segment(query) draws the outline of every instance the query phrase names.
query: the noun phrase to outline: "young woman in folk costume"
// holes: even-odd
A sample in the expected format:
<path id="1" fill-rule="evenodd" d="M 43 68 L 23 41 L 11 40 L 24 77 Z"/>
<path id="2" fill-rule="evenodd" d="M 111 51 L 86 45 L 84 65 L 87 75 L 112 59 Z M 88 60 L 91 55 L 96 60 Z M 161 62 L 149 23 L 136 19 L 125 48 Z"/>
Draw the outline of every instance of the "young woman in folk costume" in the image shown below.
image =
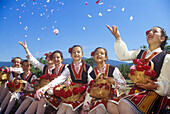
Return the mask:
<path id="1" fill-rule="evenodd" d="M 44 98 L 41 98 L 39 102 L 38 101 L 38 105 L 37 112 L 35 113 L 39 114 L 43 114 L 45 111 L 45 107 L 46 101 L 55 109 L 57 110 L 61 102 L 61 100 L 59 99 L 57 99 L 57 102 L 52 99 L 56 97 L 53 95 L 53 88 L 52 86 L 48 92 L 47 90 L 47 92 L 44 96 Z M 63 59 L 64 60 L 62 52 L 58 50 L 57 50 L 52 53 L 52 58 L 54 65 L 55 63 L 55 67 L 52 71 L 52 75 L 53 73 L 55 77 L 56 78 L 61 75 L 61 74 L 67 66 L 67 63 L 66 65 L 62 64 Z"/>
<path id="2" fill-rule="evenodd" d="M 106 63 L 107 58 L 108 60 L 107 54 L 107 50 L 101 47 L 97 47 L 94 52 L 91 53 L 95 62 L 96 62 L 96 66 L 92 72 L 89 74 L 93 77 L 104 80 L 104 79 L 108 82 L 107 84 L 107 88 L 106 87 L 106 85 L 104 85 L 101 87 L 101 84 L 104 84 L 103 82 L 97 85 L 101 88 L 102 88 L 105 87 L 105 89 L 110 89 L 110 93 L 109 98 L 100 99 L 100 98 L 97 99 L 93 97 L 90 97 L 90 99 L 87 95 L 86 98 L 83 108 L 84 106 L 84 110 L 89 110 L 89 113 L 92 114 L 104 114 L 108 112 L 108 113 L 113 114 L 118 114 L 118 107 L 117 109 L 118 102 L 120 98 L 119 99 L 118 89 L 124 89 L 126 86 L 126 82 L 124 78 L 117 67 L 107 64 Z M 93 87 L 97 87 L 93 84 L 92 83 L 94 81 L 93 79 L 91 83 L 90 82 L 90 87 L 88 91 L 90 92 L 91 91 Z M 112 84 L 111 85 L 110 88 L 108 84 Z M 99 74 L 104 74 L 102 75 L 101 75 L 98 77 Z"/>
<path id="3" fill-rule="evenodd" d="M 81 46 L 77 45 L 75 45 L 71 48 L 69 48 L 69 53 L 71 53 L 71 56 L 73 60 L 72 64 L 71 64 L 62 72 L 60 76 L 55 79 L 50 83 L 37 91 L 36 93 L 36 97 L 39 98 L 46 92 L 49 88 L 57 86 L 60 84 L 61 84 L 66 81 L 70 76 L 73 83 L 77 83 L 85 85 L 89 83 L 92 79 L 89 74 L 92 70 L 92 67 L 88 64 L 84 63 L 82 59 L 83 55 L 83 51 Z M 57 113 L 60 114 L 66 114 L 64 113 L 70 114 L 74 113 L 78 107 L 79 108 L 82 105 L 84 100 L 83 98 L 84 96 L 82 95 L 80 99 L 80 101 L 70 102 L 63 102 Z"/>
<path id="4" fill-rule="evenodd" d="M 141 49 L 129 51 L 125 43 L 121 40 L 119 32 L 116 26 L 112 26 L 112 28 L 107 25 L 108 28 L 115 37 L 116 41 L 114 46 L 117 57 L 121 60 L 145 59 L 147 59 L 151 60 L 154 64 L 154 69 L 156 72 L 156 80 L 147 79 L 146 78 L 147 82 L 146 84 L 140 83 L 135 83 L 136 86 L 142 89 L 138 89 L 140 93 L 130 95 L 122 99 L 118 105 L 119 111 L 122 114 L 126 113 L 126 114 L 147 113 L 152 113 L 157 114 L 161 113 L 166 109 L 167 105 L 167 96 L 170 95 L 170 69 L 170 54 L 168 54 L 164 53 L 164 47 L 166 43 L 167 37 L 165 30 L 160 27 L 156 26 L 147 31 L 146 34 L 148 46 L 149 44 L 148 49 L 144 50 L 141 50 Z M 145 91 L 140 91 L 143 89 Z"/>
<path id="5" fill-rule="evenodd" d="M 52 53 L 46 53 L 45 56 L 46 56 L 45 58 L 47 62 L 47 65 L 41 63 L 36 59 L 33 57 L 28 48 L 26 42 L 25 43 L 21 42 L 18 43 L 21 44 L 24 48 L 27 54 L 26 56 L 29 62 L 33 65 L 39 69 L 44 73 L 42 74 L 52 74 L 52 71 L 55 67 L 55 65 L 52 60 Z M 25 100 L 23 105 L 20 106 L 22 108 L 20 108 L 16 111 L 19 112 L 19 113 L 24 111 L 26 109 L 28 110 L 24 113 L 32 113 L 36 112 L 36 111 L 38 107 L 38 103 L 40 102 L 39 100 L 35 100 L 34 97 L 35 96 L 31 94 L 30 96 L 29 94 L 29 98 Z M 41 106 L 45 108 L 46 102 L 42 102 L 41 104 L 43 105 Z M 29 104 L 31 105 L 24 105 L 25 104 Z M 31 102 L 33 103 L 30 104 L 30 102 Z M 33 99 L 30 99 L 31 98 Z M 29 106 L 29 109 L 28 107 Z"/>
<path id="6" fill-rule="evenodd" d="M 24 83 L 25 84 L 22 88 L 21 90 L 29 91 L 33 91 L 33 87 L 32 89 L 30 82 L 38 77 L 35 76 L 37 75 L 35 75 L 30 71 L 31 69 L 31 64 L 27 61 L 29 60 L 24 60 L 22 63 L 22 67 L 24 72 L 19 75 L 19 76 L 14 79 L 14 82 L 19 82 L 20 85 L 21 86 L 20 82 L 21 83 Z M 17 100 L 18 101 L 21 102 L 22 99 L 20 99 L 20 94 L 21 96 L 22 92 L 19 92 L 11 91 L 11 93 L 8 93 L 1 106 L 3 106 L 0 108 L 4 109 L 6 106 L 8 102 L 8 105 L 6 109 L 5 114 L 11 113 L 10 112 L 15 104 Z M 12 88 L 14 88 L 13 86 Z"/>
<path id="7" fill-rule="evenodd" d="M 7 83 L 10 81 L 12 81 L 13 77 L 16 77 L 23 72 L 21 65 L 22 61 L 23 60 L 19 57 L 16 57 L 12 59 L 11 62 L 13 63 L 13 67 L 10 67 L 4 70 L 3 68 L 2 71 L 5 72 L 9 72 L 10 74 L 9 79 L 10 77 L 9 81 L 5 81 L 1 83 L 0 92 L 0 105 L 8 93 L 9 91 L 8 86 L 7 88 Z M 14 71 L 16 72 L 13 72 Z"/>

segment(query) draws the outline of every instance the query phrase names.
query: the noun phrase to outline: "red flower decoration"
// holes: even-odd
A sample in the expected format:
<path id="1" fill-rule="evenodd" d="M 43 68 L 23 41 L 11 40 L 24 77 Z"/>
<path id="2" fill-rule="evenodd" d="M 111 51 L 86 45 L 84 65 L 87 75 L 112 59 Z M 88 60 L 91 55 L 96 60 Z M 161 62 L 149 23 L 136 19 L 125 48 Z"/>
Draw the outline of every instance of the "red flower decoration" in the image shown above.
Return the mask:
<path id="1" fill-rule="evenodd" d="M 143 65 L 142 60 L 140 59 L 135 59 L 133 60 L 134 64 L 139 65 Z"/>
<path id="2" fill-rule="evenodd" d="M 147 36 L 151 30 L 147 30 L 146 33 Z"/>
<path id="3" fill-rule="evenodd" d="M 12 59 L 11 61 L 13 64 L 14 60 L 14 59 Z"/>
<path id="4" fill-rule="evenodd" d="M 96 81 L 97 80 L 91 80 L 89 86 L 92 86 Z"/>
<path id="5" fill-rule="evenodd" d="M 8 68 L 3 71 L 9 73 L 10 73 L 10 68 L 9 70 Z"/>
<path id="6" fill-rule="evenodd" d="M 59 87 L 57 86 L 55 87 L 54 87 L 53 91 L 56 96 L 59 97 L 63 96 L 64 90 L 63 89 L 59 90 L 55 90 L 56 87 Z"/>
<path id="7" fill-rule="evenodd" d="M 71 53 L 72 47 L 70 47 L 68 51 L 70 53 Z"/>
<path id="8" fill-rule="evenodd" d="M 91 56 L 94 56 L 94 51 L 92 51 L 91 54 Z"/>
<path id="9" fill-rule="evenodd" d="M 71 84 L 73 87 L 76 83 L 71 82 Z"/>
<path id="10" fill-rule="evenodd" d="M 138 66 L 137 64 L 136 69 L 138 71 L 144 71 L 143 67 L 142 66 Z"/>
<path id="11" fill-rule="evenodd" d="M 135 69 L 130 69 L 130 74 L 133 75 L 134 75 L 134 73 Z"/>
<path id="12" fill-rule="evenodd" d="M 147 70 L 151 69 L 151 66 L 145 65 L 143 66 L 142 66 L 144 70 Z"/>
<path id="13" fill-rule="evenodd" d="M 67 97 L 71 97 L 72 96 L 72 92 L 69 88 L 66 92 Z"/>
<path id="14" fill-rule="evenodd" d="M 52 59 L 52 54 L 54 53 L 50 52 L 48 56 L 51 61 Z"/>
<path id="15" fill-rule="evenodd" d="M 152 77 L 158 76 L 157 75 L 156 73 L 153 69 L 152 71 Z"/>
<path id="16" fill-rule="evenodd" d="M 76 95 L 78 94 L 80 89 L 76 87 L 74 87 L 73 90 L 73 94 Z"/>
<path id="17" fill-rule="evenodd" d="M 82 93 L 86 90 L 86 86 L 80 86 L 79 89 L 80 93 Z"/>
<path id="18" fill-rule="evenodd" d="M 21 60 L 20 64 L 24 63 L 22 62 Z"/>
<path id="19" fill-rule="evenodd" d="M 87 5 L 88 5 L 87 1 L 86 4 Z"/>
<path id="20" fill-rule="evenodd" d="M 46 53 L 44 54 L 45 58 L 46 60 L 48 56 L 48 53 Z"/>
<path id="21" fill-rule="evenodd" d="M 16 88 L 19 88 L 20 86 L 20 84 L 15 85 Z"/>

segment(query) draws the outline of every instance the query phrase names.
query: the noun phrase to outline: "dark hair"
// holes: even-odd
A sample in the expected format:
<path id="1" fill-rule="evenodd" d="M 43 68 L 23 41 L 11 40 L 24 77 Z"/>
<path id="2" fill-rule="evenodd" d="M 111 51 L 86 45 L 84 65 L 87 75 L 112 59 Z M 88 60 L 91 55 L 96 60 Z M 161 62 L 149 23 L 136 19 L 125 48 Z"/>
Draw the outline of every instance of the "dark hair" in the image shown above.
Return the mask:
<path id="1" fill-rule="evenodd" d="M 61 51 L 57 50 L 53 52 L 52 55 L 52 59 L 55 53 L 59 53 L 62 59 L 63 57 L 63 55 Z"/>
<path id="2" fill-rule="evenodd" d="M 29 63 L 32 68 L 32 64 L 30 64 L 28 60 L 23 60 L 22 62 L 22 66 L 24 62 L 25 62 Z"/>
<path id="3" fill-rule="evenodd" d="M 83 48 L 79 45 L 74 45 L 71 49 L 71 54 L 73 49 L 73 48 L 78 47 L 80 47 L 82 51 L 83 54 Z"/>
<path id="4" fill-rule="evenodd" d="M 161 37 L 165 37 L 165 39 L 161 44 L 161 46 L 160 46 L 163 51 L 167 42 L 168 37 L 165 30 L 161 27 L 157 26 L 154 26 L 160 28 L 161 30 Z"/>
<path id="5" fill-rule="evenodd" d="M 97 47 L 94 51 L 94 55 L 98 49 L 104 49 L 105 51 L 105 56 L 108 57 L 107 54 L 107 50 L 105 48 L 101 47 Z"/>
<path id="6" fill-rule="evenodd" d="M 19 57 L 15 57 L 10 61 L 14 62 L 15 59 L 20 59 L 21 61 L 23 60 Z"/>

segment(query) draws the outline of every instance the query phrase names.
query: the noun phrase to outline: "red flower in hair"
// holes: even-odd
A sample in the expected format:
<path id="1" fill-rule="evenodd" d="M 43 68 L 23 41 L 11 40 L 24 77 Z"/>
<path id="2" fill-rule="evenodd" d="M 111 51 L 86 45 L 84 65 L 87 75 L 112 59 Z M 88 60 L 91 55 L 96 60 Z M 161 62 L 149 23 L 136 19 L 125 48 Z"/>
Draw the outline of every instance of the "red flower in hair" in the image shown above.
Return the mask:
<path id="1" fill-rule="evenodd" d="M 68 51 L 70 53 L 71 53 L 72 47 L 70 47 Z"/>
<path id="2" fill-rule="evenodd" d="M 44 54 L 45 58 L 46 60 L 48 56 L 48 53 L 46 53 Z"/>
<path id="3" fill-rule="evenodd" d="M 147 30 L 146 33 L 147 36 L 151 30 Z"/>
<path id="4" fill-rule="evenodd" d="M 11 61 L 13 64 L 14 60 L 14 59 L 12 59 Z"/>
<path id="5" fill-rule="evenodd" d="M 52 60 L 52 55 L 53 53 L 52 52 L 48 54 L 50 60 Z"/>
<path id="6" fill-rule="evenodd" d="M 94 56 L 94 51 L 92 51 L 91 54 L 91 56 Z"/>

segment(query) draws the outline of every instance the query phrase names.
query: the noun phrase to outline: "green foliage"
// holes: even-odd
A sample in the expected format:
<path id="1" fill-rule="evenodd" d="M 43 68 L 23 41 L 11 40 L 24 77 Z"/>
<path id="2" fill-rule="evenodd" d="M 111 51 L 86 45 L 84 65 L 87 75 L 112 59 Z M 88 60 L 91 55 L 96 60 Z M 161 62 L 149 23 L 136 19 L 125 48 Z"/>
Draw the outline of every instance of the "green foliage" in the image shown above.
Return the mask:
<path id="1" fill-rule="evenodd" d="M 38 76 L 36 77 L 39 77 L 43 74 L 41 70 L 37 68 L 36 69 L 33 65 L 31 71 L 36 75 Z M 38 61 L 43 64 L 47 64 L 46 60 L 42 57 L 41 58 L 37 58 Z"/>
<path id="2" fill-rule="evenodd" d="M 119 69 L 119 70 L 124 77 L 125 79 L 129 79 L 128 75 L 130 70 L 130 66 L 132 65 L 120 64 L 121 65 L 117 66 Z"/>
<path id="3" fill-rule="evenodd" d="M 91 57 L 87 59 L 85 59 L 86 63 L 90 64 L 94 69 L 95 62 L 93 58 Z"/>
<path id="4" fill-rule="evenodd" d="M 139 47 L 144 50 L 148 48 L 147 47 L 146 45 L 143 45 Z"/>

